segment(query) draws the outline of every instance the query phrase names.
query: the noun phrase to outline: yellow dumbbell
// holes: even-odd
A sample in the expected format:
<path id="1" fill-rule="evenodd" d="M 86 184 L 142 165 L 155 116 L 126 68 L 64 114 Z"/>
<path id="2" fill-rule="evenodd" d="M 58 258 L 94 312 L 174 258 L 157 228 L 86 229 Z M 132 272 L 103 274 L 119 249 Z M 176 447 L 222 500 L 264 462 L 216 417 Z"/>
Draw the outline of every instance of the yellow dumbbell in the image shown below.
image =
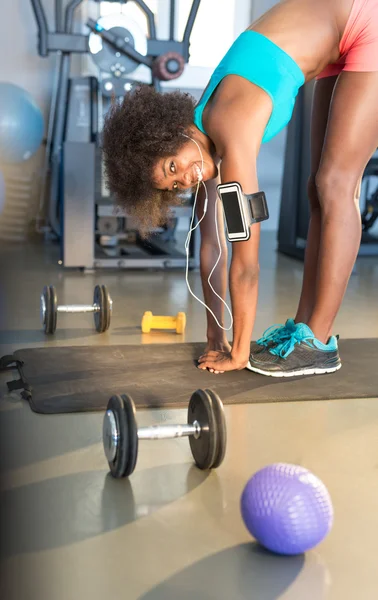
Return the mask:
<path id="1" fill-rule="evenodd" d="M 175 316 L 155 316 L 149 311 L 144 313 L 141 324 L 142 332 L 145 333 L 149 333 L 153 329 L 174 329 L 176 333 L 180 334 L 184 333 L 186 325 L 186 315 L 184 312 L 180 312 Z"/>

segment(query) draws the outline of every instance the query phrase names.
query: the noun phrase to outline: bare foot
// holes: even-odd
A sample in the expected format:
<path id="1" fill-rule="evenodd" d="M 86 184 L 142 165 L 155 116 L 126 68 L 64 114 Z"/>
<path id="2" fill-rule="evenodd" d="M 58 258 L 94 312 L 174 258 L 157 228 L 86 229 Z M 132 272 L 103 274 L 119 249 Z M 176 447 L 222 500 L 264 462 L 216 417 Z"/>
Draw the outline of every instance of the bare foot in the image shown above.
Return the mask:
<path id="1" fill-rule="evenodd" d="M 219 352 L 230 353 L 231 351 L 231 346 L 228 341 L 224 337 L 219 339 L 212 339 L 208 340 L 207 344 L 203 353 L 206 354 L 211 351 L 215 351 Z M 215 371 L 211 368 L 209 371 L 216 374 L 223 373 L 225 371 Z"/>

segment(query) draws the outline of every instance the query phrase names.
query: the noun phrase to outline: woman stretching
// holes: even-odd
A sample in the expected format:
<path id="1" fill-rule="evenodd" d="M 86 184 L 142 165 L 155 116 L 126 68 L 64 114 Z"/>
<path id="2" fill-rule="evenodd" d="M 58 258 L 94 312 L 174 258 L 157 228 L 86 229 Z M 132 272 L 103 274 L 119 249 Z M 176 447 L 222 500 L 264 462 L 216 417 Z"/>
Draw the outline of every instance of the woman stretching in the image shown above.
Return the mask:
<path id="1" fill-rule="evenodd" d="M 198 367 L 217 373 L 246 367 L 256 372 L 277 377 L 334 372 L 341 366 L 336 337 L 332 335 L 332 327 L 342 301 L 358 251 L 361 237 L 361 223 L 357 192 L 365 166 L 378 146 L 378 0 L 284 0 L 272 8 L 238 37 L 214 72 L 198 104 L 189 95 L 179 92 L 159 94 L 151 86 L 141 86 L 112 108 L 106 120 L 103 137 L 104 158 L 109 187 L 118 204 L 139 220 L 141 231 L 166 222 L 170 205 L 180 203 L 180 194 L 196 185 L 199 177 L 205 180 L 209 198 L 206 215 L 200 222 L 201 237 L 200 268 L 205 302 L 216 317 L 207 311 L 207 346 Z M 303 83 L 317 79 L 314 90 L 311 133 L 311 174 L 307 185 L 311 214 L 305 258 L 302 290 L 296 315 L 283 325 L 272 327 L 251 347 L 258 295 L 260 224 L 251 224 L 249 240 L 233 242 L 229 281 L 233 320 L 232 349 L 220 324 L 224 323 L 224 304 L 211 290 L 207 279 L 220 253 L 213 215 L 217 209 L 222 255 L 212 279 L 212 285 L 221 298 L 225 298 L 227 283 L 227 247 L 222 224 L 223 214 L 217 199 L 217 184 L 238 181 L 245 195 L 259 192 L 256 163 L 260 147 L 281 131 L 290 120 L 298 91 Z M 202 188 L 196 206 L 198 218 L 203 218 L 205 197 Z"/>

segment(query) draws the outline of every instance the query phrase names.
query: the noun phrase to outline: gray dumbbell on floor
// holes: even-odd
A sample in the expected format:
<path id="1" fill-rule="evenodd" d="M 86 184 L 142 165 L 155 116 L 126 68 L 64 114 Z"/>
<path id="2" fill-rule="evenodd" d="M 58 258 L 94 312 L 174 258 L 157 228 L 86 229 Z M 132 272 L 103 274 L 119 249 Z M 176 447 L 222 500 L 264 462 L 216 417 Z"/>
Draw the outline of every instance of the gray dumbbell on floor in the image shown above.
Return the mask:
<path id="1" fill-rule="evenodd" d="M 110 397 L 103 422 L 103 441 L 104 449 L 111 473 L 116 478 L 127 477 L 133 473 L 137 461 L 139 440 L 151 440 L 168 439 L 187 436 L 195 463 L 201 470 L 216 468 L 222 463 L 225 455 L 227 436 L 223 404 L 218 395 L 212 390 L 203 390 L 199 389 L 192 394 L 189 402 L 187 423 L 183 425 L 156 425 L 148 427 L 138 428 L 136 418 L 135 404 L 129 395 L 118 395 Z"/>
<path id="2" fill-rule="evenodd" d="M 94 291 L 93 305 L 58 305 L 57 294 L 54 286 L 45 286 L 40 298 L 40 310 L 42 323 L 45 333 L 51 334 L 55 332 L 57 325 L 57 317 L 58 313 L 85 313 L 90 312 L 94 314 L 94 320 L 96 331 L 100 333 L 104 332 L 109 328 L 111 319 L 112 309 L 112 300 L 105 285 L 96 285 Z"/>

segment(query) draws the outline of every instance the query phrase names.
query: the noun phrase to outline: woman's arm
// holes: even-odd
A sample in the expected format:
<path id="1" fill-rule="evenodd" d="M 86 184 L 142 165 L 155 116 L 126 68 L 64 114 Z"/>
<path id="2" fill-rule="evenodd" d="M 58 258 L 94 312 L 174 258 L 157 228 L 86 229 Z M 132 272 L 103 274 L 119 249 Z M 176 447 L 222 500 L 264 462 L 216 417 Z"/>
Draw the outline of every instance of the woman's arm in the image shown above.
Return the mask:
<path id="1" fill-rule="evenodd" d="M 248 82 L 248 93 L 242 93 L 246 91 L 245 82 L 236 77 L 232 80 L 235 96 L 220 109 L 214 110 L 206 125 L 219 155 L 222 159 L 220 170 L 222 183 L 238 182 L 246 195 L 259 192 L 256 163 L 265 129 L 271 114 L 272 106 L 270 98 L 259 88 Z M 248 241 L 232 243 L 232 257 L 229 278 L 234 323 L 232 352 L 227 356 L 214 352 L 203 355 L 199 360 L 200 368 L 206 368 L 217 373 L 225 370 L 242 369 L 247 365 L 250 353 L 250 344 L 256 315 L 258 292 L 259 265 L 258 258 L 260 235 L 260 226 L 255 224 L 251 226 L 251 235 Z"/>
<path id="2" fill-rule="evenodd" d="M 199 358 L 200 368 L 207 368 L 211 371 L 217 373 L 229 370 L 245 368 L 249 359 L 251 338 L 256 315 L 258 292 L 259 263 L 258 259 L 260 234 L 260 224 L 253 224 L 251 228 L 250 240 L 232 243 L 232 256 L 229 275 L 229 280 L 233 317 L 233 340 L 231 354 L 226 354 L 219 352 L 207 352 Z M 230 152 L 224 156 L 221 166 L 221 176 L 222 182 L 237 181 L 241 186 L 244 193 L 251 194 L 258 191 L 258 185 L 256 169 L 256 156 L 247 149 L 242 153 L 239 148 L 237 152 Z"/>
<path id="3" fill-rule="evenodd" d="M 221 257 L 210 281 L 217 294 L 225 300 L 227 288 L 227 246 L 224 229 L 223 213 L 220 201 L 216 202 L 218 197 L 216 187 L 220 182 L 220 177 L 205 182 L 208 198 L 207 212 L 199 226 L 201 235 L 200 254 L 200 269 L 203 293 L 205 304 L 212 310 L 221 326 L 225 326 L 225 305 L 214 293 L 208 283 L 208 278 L 217 260 L 221 249 Z M 228 346 L 226 332 L 218 326 L 212 314 L 207 309 L 207 338 L 214 350 L 219 347 L 220 351 L 223 346 Z M 201 184 L 197 199 L 196 211 L 198 220 L 202 218 L 204 209 L 205 197 L 205 190 Z M 217 238 L 215 223 L 215 211 L 217 211 L 217 217 L 220 247 Z M 226 320 L 230 318 L 226 314 Z"/>
<path id="4" fill-rule="evenodd" d="M 235 363 L 240 368 L 244 368 L 249 360 L 251 338 L 256 316 L 258 293 L 259 259 L 260 224 L 251 225 L 250 240 L 232 243 L 232 257 L 229 276 L 230 291 L 234 323 L 233 328 L 233 341 L 231 355 Z M 224 156 L 221 167 L 221 174 L 222 182 L 236 181 L 240 183 L 244 193 L 251 194 L 259 191 L 256 168 L 256 157 L 251 152 L 246 163 L 246 154 L 237 152 Z"/>

